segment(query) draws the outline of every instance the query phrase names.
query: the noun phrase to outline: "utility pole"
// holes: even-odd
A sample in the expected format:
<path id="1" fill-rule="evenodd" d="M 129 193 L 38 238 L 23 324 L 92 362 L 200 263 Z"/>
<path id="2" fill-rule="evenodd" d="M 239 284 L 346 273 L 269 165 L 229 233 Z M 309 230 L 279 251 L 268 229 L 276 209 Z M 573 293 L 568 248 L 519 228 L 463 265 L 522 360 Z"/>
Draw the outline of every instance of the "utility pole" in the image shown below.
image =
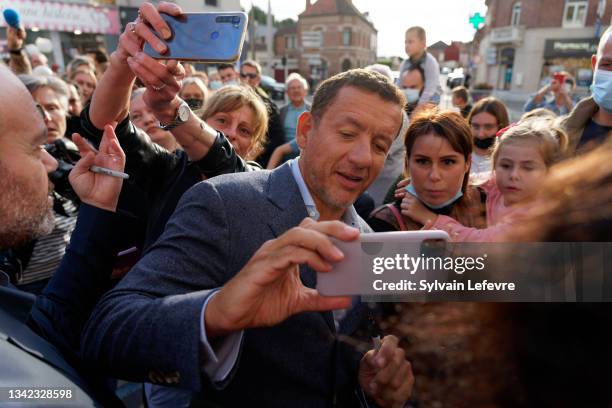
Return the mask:
<path id="1" fill-rule="evenodd" d="M 251 2 L 251 6 L 249 19 L 250 23 L 249 37 L 250 41 L 252 59 L 256 61 L 256 29 L 257 23 L 255 19 L 255 14 L 254 9 L 253 2 Z"/>

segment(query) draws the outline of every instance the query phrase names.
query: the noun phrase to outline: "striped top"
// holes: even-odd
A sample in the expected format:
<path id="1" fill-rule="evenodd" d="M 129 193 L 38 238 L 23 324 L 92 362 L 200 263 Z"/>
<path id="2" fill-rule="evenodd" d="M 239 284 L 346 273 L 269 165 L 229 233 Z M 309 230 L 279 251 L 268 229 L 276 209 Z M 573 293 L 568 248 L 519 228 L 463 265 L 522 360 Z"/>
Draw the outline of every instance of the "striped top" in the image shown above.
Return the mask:
<path id="1" fill-rule="evenodd" d="M 54 228 L 50 234 L 40 238 L 35 243 L 32 254 L 27 266 L 23 271 L 17 283 L 19 285 L 27 284 L 51 277 L 59 265 L 64 254 L 72 233 L 76 225 L 78 209 L 73 202 L 54 193 L 55 200 L 61 204 L 67 216 L 54 211 L 55 223 Z"/>

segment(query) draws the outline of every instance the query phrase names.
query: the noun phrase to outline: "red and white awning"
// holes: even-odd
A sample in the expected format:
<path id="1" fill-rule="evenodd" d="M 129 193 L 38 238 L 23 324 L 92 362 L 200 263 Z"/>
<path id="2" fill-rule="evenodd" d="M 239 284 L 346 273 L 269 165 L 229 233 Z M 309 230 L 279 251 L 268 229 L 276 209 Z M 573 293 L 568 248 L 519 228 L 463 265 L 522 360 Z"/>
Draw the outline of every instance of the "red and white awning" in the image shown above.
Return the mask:
<path id="1" fill-rule="evenodd" d="M 84 4 L 64 3 L 35 0 L 1 0 L 0 5 L 0 10 L 7 8 L 15 9 L 19 14 L 23 25 L 28 29 L 37 28 L 42 30 L 104 34 L 120 34 L 119 14 L 117 8 L 97 7 Z M 5 20 L 0 18 L 0 26 L 6 26 Z"/>

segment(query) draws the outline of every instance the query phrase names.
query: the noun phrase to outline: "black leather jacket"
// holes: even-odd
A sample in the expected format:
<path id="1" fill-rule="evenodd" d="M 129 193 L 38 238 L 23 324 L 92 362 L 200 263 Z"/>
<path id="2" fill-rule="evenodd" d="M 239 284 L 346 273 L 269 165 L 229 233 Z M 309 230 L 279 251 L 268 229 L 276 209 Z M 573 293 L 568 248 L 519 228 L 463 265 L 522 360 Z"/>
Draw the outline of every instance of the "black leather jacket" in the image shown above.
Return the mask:
<path id="1" fill-rule="evenodd" d="M 196 162 L 190 161 L 184 151 L 178 150 L 172 153 L 152 142 L 146 133 L 132 124 L 128 117 L 118 124 L 115 130 L 118 140 L 126 155 L 126 172 L 131 176 L 124 184 L 119 201 L 118 210 L 139 219 L 141 226 L 128 237 L 121 237 L 126 240 L 125 245 L 137 244 L 143 251 L 156 241 L 163 231 L 168 220 L 174 211 L 179 200 L 187 189 L 206 178 L 210 178 L 222 174 L 247 171 L 260 170 L 258 163 L 245 161 L 237 155 L 231 144 L 223 134 L 219 131 L 213 145 L 206 156 Z M 103 131 L 94 126 L 89 117 L 89 104 L 81 112 L 82 136 L 88 139 L 97 147 L 100 143 Z"/>

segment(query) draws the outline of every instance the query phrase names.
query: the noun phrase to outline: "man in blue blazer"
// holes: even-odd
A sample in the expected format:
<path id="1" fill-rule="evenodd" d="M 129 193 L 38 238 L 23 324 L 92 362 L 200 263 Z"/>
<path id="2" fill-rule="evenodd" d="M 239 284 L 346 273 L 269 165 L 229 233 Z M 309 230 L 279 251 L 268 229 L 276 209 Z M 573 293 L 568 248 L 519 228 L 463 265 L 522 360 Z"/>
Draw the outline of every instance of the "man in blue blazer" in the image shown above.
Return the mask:
<path id="1" fill-rule="evenodd" d="M 315 291 L 316 271 L 329 272 L 332 263 L 342 258 L 327 236 L 345 240 L 357 239 L 356 230 L 369 230 L 351 205 L 378 175 L 390 147 L 402 128 L 404 97 L 384 76 L 356 69 L 335 76 L 321 85 L 315 95 L 312 110 L 300 115 L 297 139 L 303 156 L 274 170 L 222 176 L 196 185 L 183 196 L 162 237 L 130 272 L 97 306 L 86 328 L 82 343 L 84 359 L 118 376 L 204 391 L 204 397 L 223 406 L 334 406 L 357 395 L 383 406 L 402 406 L 410 396 L 413 380 L 411 368 L 393 336 L 384 337 L 381 349 L 364 354 L 351 349 L 336 338 L 334 316 L 329 310 L 348 307 L 351 299 L 324 299 Z M 171 122 L 177 104 L 172 100 L 164 112 L 155 113 Z M 275 271 L 260 278 L 255 278 L 260 270 Z"/>

